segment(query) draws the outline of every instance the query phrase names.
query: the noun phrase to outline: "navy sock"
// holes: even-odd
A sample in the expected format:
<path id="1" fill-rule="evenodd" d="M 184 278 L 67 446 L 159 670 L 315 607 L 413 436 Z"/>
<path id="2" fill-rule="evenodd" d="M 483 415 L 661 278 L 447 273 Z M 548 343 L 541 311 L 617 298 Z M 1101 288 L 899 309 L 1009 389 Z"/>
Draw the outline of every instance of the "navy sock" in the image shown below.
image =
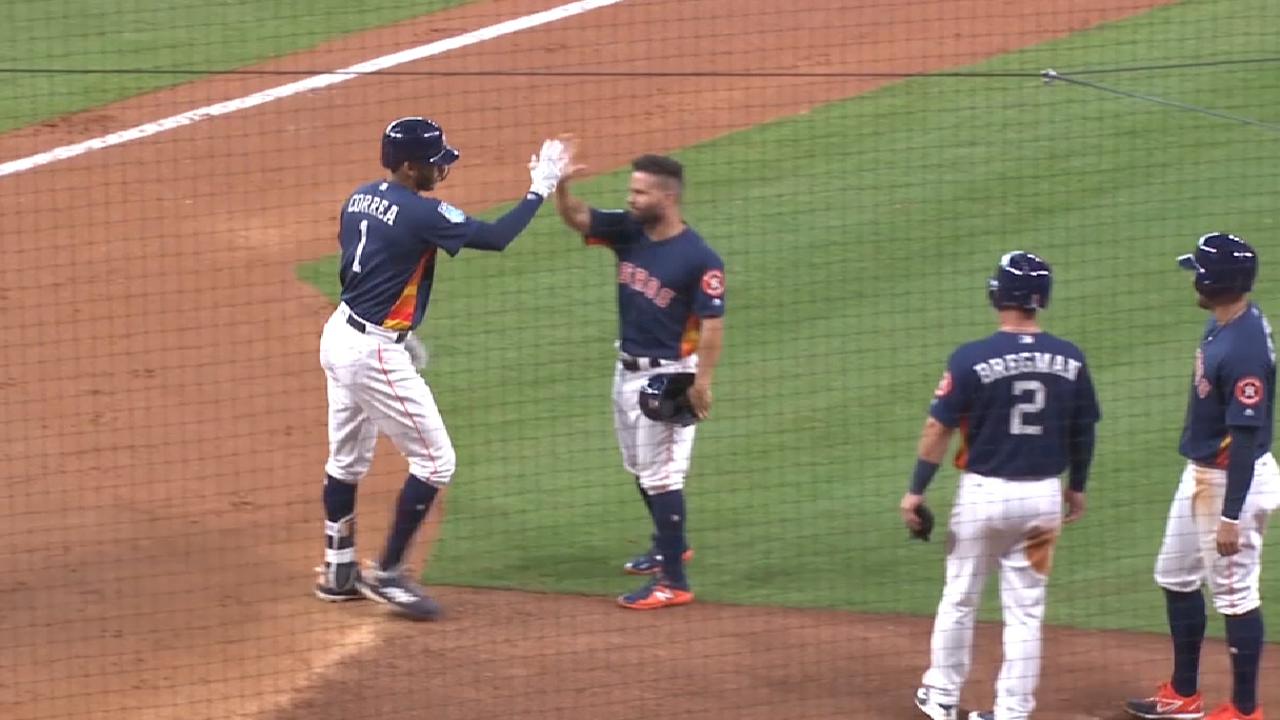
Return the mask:
<path id="1" fill-rule="evenodd" d="M 637 489 L 644 502 L 651 519 L 653 516 L 653 503 L 651 497 L 645 490 L 640 482 L 638 475 L 635 479 Z"/>
<path id="2" fill-rule="evenodd" d="M 399 566 L 403 559 L 406 550 L 412 538 L 429 512 L 432 503 L 438 492 L 436 487 L 411 474 L 406 477 L 405 483 L 398 497 L 394 520 L 380 564 L 381 570 L 391 570 Z"/>
<path id="3" fill-rule="evenodd" d="M 1177 693 L 1185 697 L 1194 696 L 1198 690 L 1198 676 L 1201 648 L 1207 624 L 1204 597 L 1200 590 L 1189 592 L 1177 592 L 1165 589 L 1166 606 L 1174 653 L 1174 667 L 1171 683 Z"/>
<path id="4" fill-rule="evenodd" d="M 1259 608 L 1241 615 L 1225 617 L 1226 630 L 1233 676 L 1232 700 L 1236 708 L 1245 715 L 1253 713 L 1257 705 L 1257 684 L 1264 634 L 1263 618 Z"/>
<path id="5" fill-rule="evenodd" d="M 325 529 L 325 547 L 324 584 L 332 588 L 343 588 L 349 586 L 355 571 L 355 509 L 357 486 L 326 475 L 323 494 L 326 518 Z"/>
<path id="6" fill-rule="evenodd" d="M 650 496 L 657 532 L 656 540 L 657 548 L 662 557 L 663 577 L 671 583 L 683 587 L 688 585 L 683 566 L 682 556 L 686 548 L 684 531 L 685 527 L 685 501 L 681 490 L 673 490 L 656 495 Z"/>
<path id="7" fill-rule="evenodd" d="M 326 519 L 331 522 L 338 522 L 354 514 L 357 490 L 357 484 L 342 481 L 331 476 L 326 475 L 323 494 L 323 498 L 326 515 Z"/>

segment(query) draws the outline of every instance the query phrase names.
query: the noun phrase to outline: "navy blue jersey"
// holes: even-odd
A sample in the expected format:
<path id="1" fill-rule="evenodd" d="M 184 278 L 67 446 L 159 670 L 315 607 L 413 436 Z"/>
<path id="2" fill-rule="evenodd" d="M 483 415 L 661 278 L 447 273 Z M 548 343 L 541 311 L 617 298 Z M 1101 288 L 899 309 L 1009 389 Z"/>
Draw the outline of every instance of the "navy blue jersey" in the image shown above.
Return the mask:
<path id="1" fill-rule="evenodd" d="M 947 427 L 961 429 L 961 445 L 955 460 L 956 467 L 982 475 L 1003 478 L 1046 478 L 1060 475 L 1070 464 L 1069 441 L 1074 427 L 1100 421 L 1100 411 L 1093 384 L 1082 351 L 1073 344 L 1048 333 L 1017 333 L 1000 331 L 991 336 L 959 347 L 951 356 L 930 408 L 930 415 Z"/>
<path id="2" fill-rule="evenodd" d="M 1269 322 L 1257 306 L 1252 303 L 1242 315 L 1223 326 L 1210 318 L 1196 353 L 1194 371 L 1179 453 L 1188 459 L 1225 468 L 1228 460 L 1229 427 L 1258 427 L 1255 457 L 1259 457 L 1271 450 L 1276 371 L 1274 346 Z"/>
<path id="3" fill-rule="evenodd" d="M 687 227 L 673 238 L 654 242 L 645 233 L 642 226 L 625 211 L 604 211 L 592 209 L 586 243 L 611 247 L 618 259 L 618 298 L 620 350 L 633 356 L 675 359 L 688 356 L 697 350 L 702 318 L 722 317 L 725 307 L 725 282 L 723 261 L 692 228 Z"/>
<path id="4" fill-rule="evenodd" d="M 453 256 L 459 252 L 478 223 L 453 206 L 433 198 L 422 197 L 408 187 L 389 181 L 376 181 L 359 187 L 343 205 L 338 238 L 341 249 L 340 279 L 342 288 L 341 298 L 356 315 L 368 322 L 393 330 L 408 330 L 418 327 L 424 316 L 432 287 L 438 248 Z"/>

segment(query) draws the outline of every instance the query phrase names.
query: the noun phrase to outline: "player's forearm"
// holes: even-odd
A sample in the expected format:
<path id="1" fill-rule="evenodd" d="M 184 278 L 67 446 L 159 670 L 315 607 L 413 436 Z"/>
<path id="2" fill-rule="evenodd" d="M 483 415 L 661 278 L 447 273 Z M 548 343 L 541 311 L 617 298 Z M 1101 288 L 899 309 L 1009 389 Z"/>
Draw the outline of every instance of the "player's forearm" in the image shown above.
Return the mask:
<path id="1" fill-rule="evenodd" d="M 502 251 L 526 228 L 542 205 L 543 199 L 534 193 L 530 193 L 510 211 L 494 222 L 480 224 L 465 243 L 465 247 L 481 250 Z"/>
<path id="2" fill-rule="evenodd" d="M 1234 522 L 1238 520 L 1253 479 L 1258 428 L 1252 427 L 1231 427 L 1230 432 L 1230 440 L 1226 489 L 1222 511 L 1223 518 Z"/>
<path id="3" fill-rule="evenodd" d="M 698 363 L 695 381 L 709 386 L 714 378 L 714 374 L 720 358 L 723 342 L 723 318 L 702 318 L 699 341 L 696 351 L 698 358 Z"/>
<path id="4" fill-rule="evenodd" d="M 569 182 L 561 181 L 554 193 L 557 210 L 563 222 L 571 228 L 582 234 L 586 234 L 590 227 L 590 206 L 584 201 L 571 195 L 569 191 Z"/>
<path id="5" fill-rule="evenodd" d="M 917 450 L 918 457 L 929 462 L 940 464 L 945 456 L 954 429 L 946 426 L 933 417 L 928 417 L 922 431 Z"/>
<path id="6" fill-rule="evenodd" d="M 1096 437 L 1096 428 L 1094 424 L 1090 423 L 1075 427 L 1069 440 L 1069 489 L 1076 492 L 1084 492 L 1087 481 L 1088 473 L 1093 459 Z"/>
<path id="7" fill-rule="evenodd" d="M 917 449 L 917 462 L 909 488 L 909 492 L 920 495 L 924 494 L 937 471 L 946 453 L 954 429 L 944 425 L 933 417 L 929 417 L 922 430 Z"/>

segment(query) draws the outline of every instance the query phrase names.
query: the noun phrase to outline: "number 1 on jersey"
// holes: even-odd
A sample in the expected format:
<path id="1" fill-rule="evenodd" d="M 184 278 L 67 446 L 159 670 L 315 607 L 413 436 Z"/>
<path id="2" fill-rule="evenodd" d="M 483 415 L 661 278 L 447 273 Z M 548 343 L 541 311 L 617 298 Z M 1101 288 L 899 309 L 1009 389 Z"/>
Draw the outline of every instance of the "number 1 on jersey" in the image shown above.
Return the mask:
<path id="1" fill-rule="evenodd" d="M 360 222 L 359 227 L 361 238 L 355 252 L 352 268 L 353 272 L 361 272 L 360 258 L 367 241 L 367 233 L 369 220 L 365 219 Z"/>
<path id="2" fill-rule="evenodd" d="M 1043 435 L 1043 427 L 1038 425 L 1030 424 L 1025 421 L 1025 415 L 1037 413 L 1045 408 L 1046 389 L 1043 383 L 1037 380 L 1023 380 L 1014 382 L 1012 386 L 1012 394 L 1019 399 L 1029 393 L 1031 397 L 1030 401 L 1018 402 L 1010 410 L 1009 435 Z"/>

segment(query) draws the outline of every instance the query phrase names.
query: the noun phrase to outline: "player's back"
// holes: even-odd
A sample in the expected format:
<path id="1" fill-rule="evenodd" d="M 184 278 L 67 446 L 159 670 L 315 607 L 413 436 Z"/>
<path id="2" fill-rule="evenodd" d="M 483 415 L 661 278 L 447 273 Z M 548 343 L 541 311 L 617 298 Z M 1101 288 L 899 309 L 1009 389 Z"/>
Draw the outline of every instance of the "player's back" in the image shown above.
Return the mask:
<path id="1" fill-rule="evenodd" d="M 401 184 L 383 181 L 368 183 L 357 188 L 345 202 L 340 222 L 339 241 L 341 248 L 340 279 L 345 290 L 356 291 L 359 286 L 404 284 L 400 276 L 413 267 L 424 250 L 422 243 L 414 240 L 414 224 L 412 204 L 419 198 Z"/>
<path id="2" fill-rule="evenodd" d="M 959 348 L 952 358 L 949 371 L 958 396 L 951 401 L 963 435 L 957 466 L 982 475 L 1006 478 L 1041 478 L 1060 475 L 1068 467 L 1070 435 L 1074 426 L 1098 421 L 1099 412 L 1092 382 L 1082 351 L 1070 342 L 1048 333 L 1001 332 Z"/>
<path id="3" fill-rule="evenodd" d="M 357 188 L 343 206 L 339 232 L 341 250 L 340 277 L 343 301 L 359 316 L 369 322 L 396 330 L 414 328 L 421 321 L 433 282 L 436 250 L 441 247 L 453 256 L 461 249 L 470 222 L 462 212 L 434 198 L 423 197 L 404 185 L 388 181 L 375 181 Z"/>

